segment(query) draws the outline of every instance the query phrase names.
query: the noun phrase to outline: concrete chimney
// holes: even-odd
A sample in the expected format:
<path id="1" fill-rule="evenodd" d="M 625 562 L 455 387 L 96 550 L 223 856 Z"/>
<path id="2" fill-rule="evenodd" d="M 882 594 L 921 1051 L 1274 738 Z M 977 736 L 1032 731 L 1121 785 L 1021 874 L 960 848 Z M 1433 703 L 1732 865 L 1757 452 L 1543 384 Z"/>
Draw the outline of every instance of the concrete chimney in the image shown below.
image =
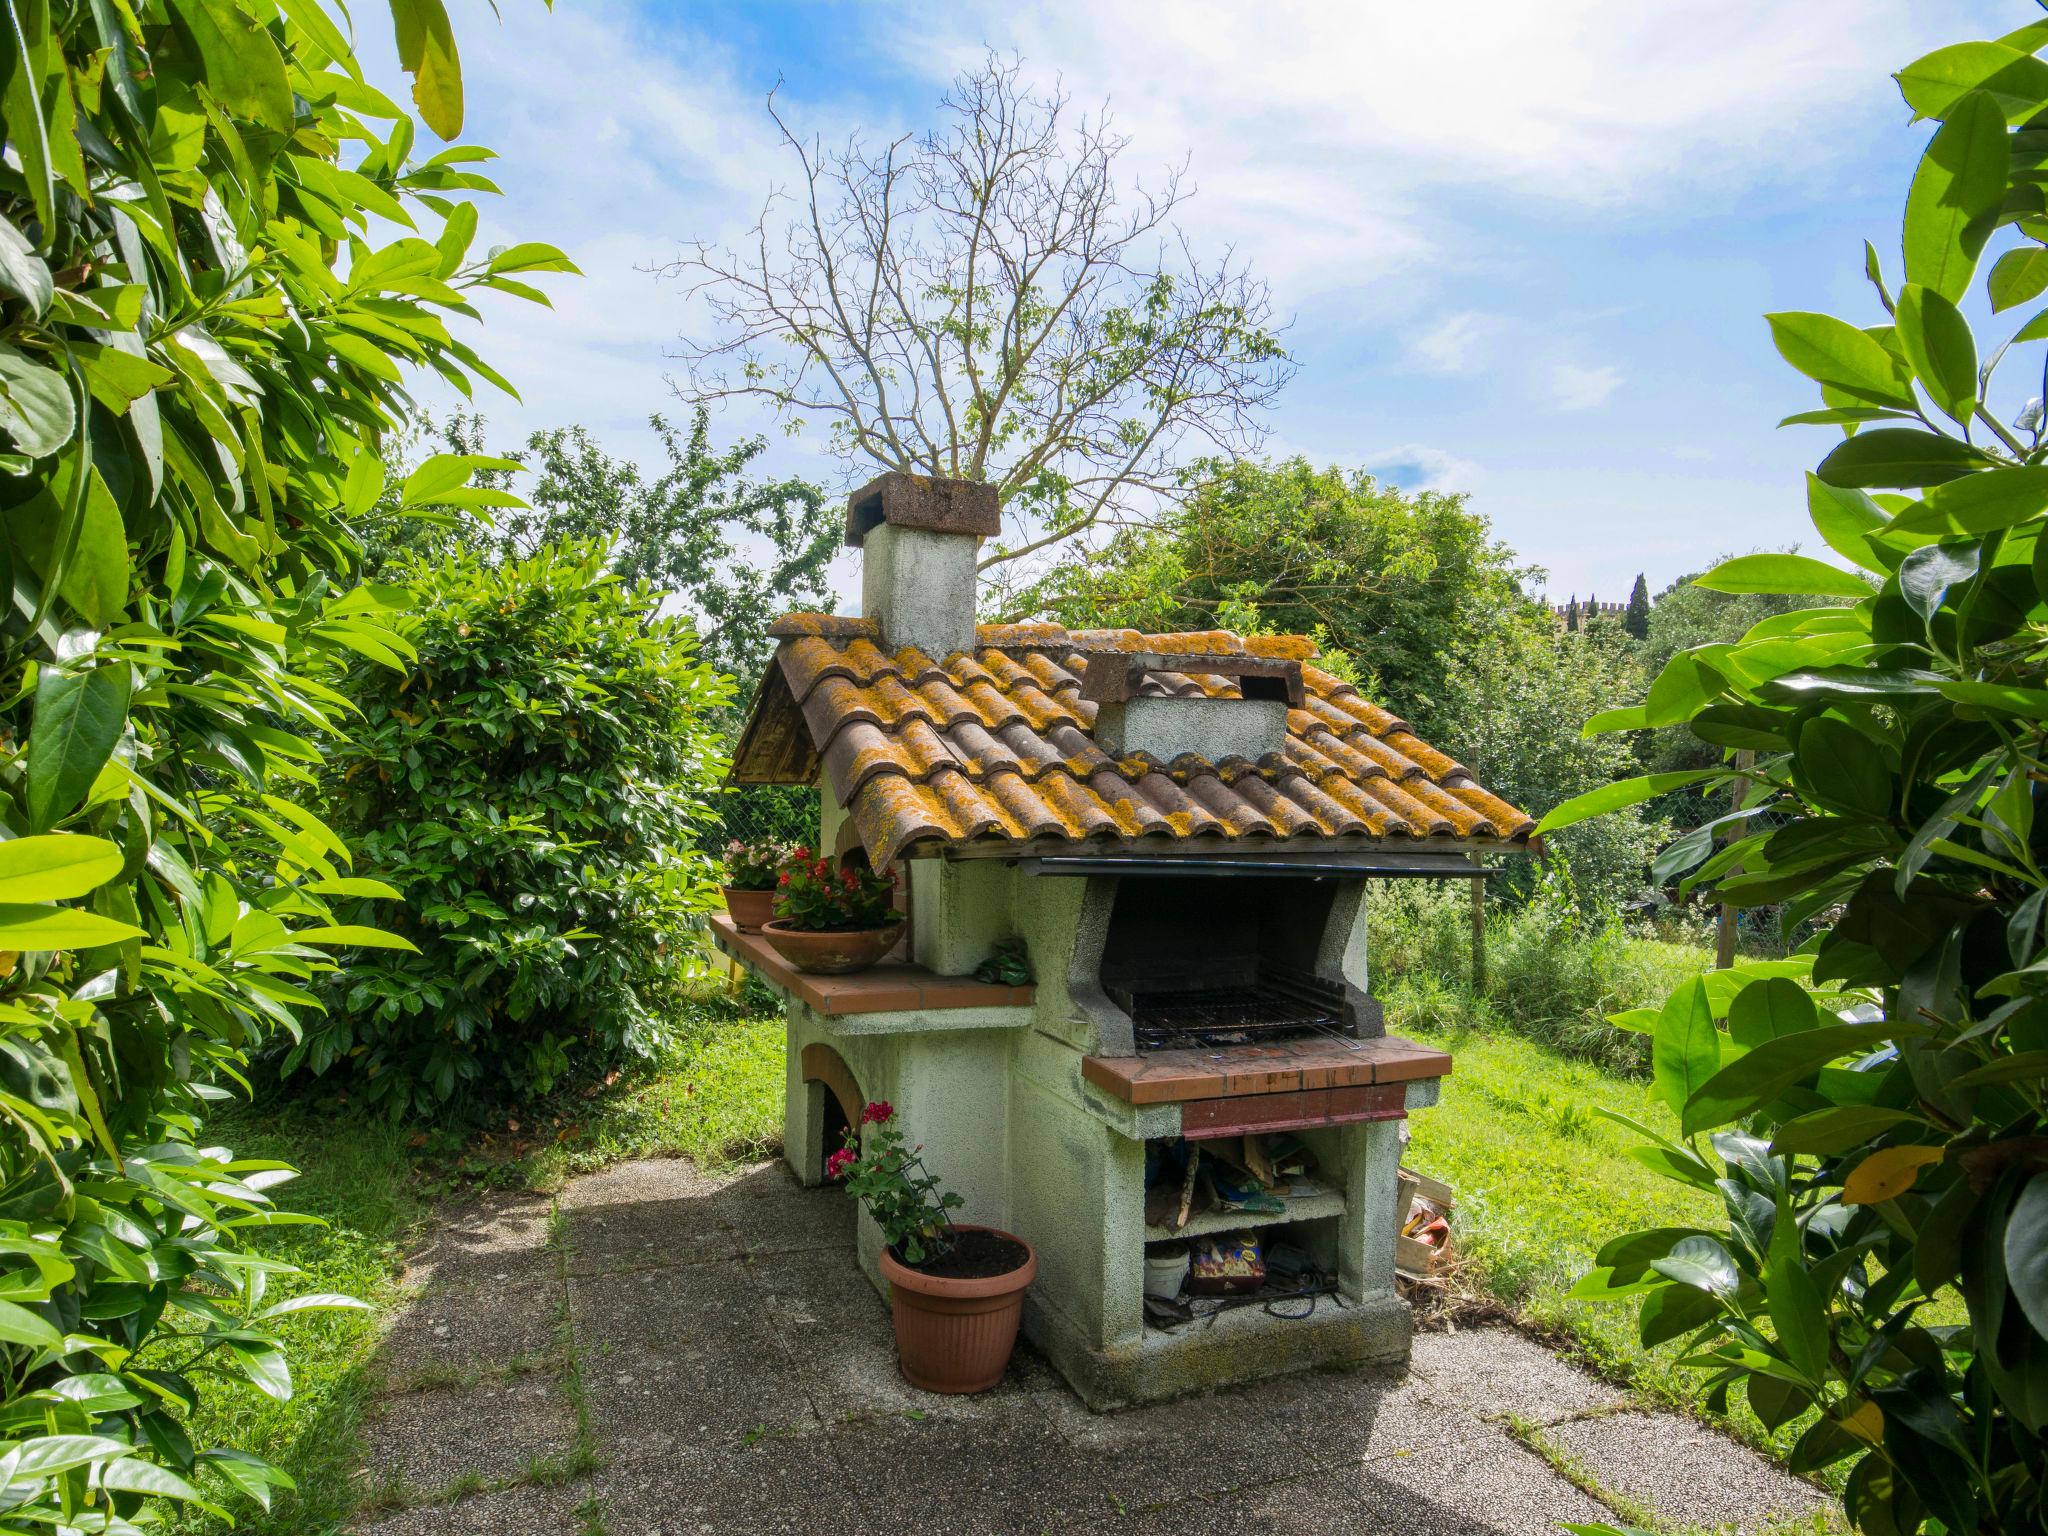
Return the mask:
<path id="1" fill-rule="evenodd" d="M 980 539 L 1000 532 L 1000 509 L 996 487 L 985 483 L 888 472 L 863 486 L 849 497 L 845 543 L 862 551 L 862 615 L 877 620 L 885 650 L 913 647 L 936 659 L 975 648 L 976 564 Z"/>

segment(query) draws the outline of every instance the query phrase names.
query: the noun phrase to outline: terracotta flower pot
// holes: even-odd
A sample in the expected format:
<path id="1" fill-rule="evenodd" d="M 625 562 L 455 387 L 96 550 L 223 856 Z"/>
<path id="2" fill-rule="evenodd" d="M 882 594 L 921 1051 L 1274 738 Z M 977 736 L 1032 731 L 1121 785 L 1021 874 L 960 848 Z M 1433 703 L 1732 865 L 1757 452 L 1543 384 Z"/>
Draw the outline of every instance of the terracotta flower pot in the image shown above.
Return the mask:
<path id="1" fill-rule="evenodd" d="M 748 889 L 722 887 L 727 910 L 739 932 L 758 933 L 773 917 L 773 905 L 776 892 L 772 889 Z"/>
<path id="2" fill-rule="evenodd" d="M 804 930 L 791 927 L 787 920 L 779 919 L 766 923 L 761 932 L 771 946 L 796 969 L 805 973 L 828 975 L 847 974 L 868 969 L 882 959 L 900 938 L 905 924 L 900 920 L 881 928 L 846 930 Z"/>
<path id="3" fill-rule="evenodd" d="M 891 1285 L 892 1309 L 901 1373 L 913 1386 L 937 1393 L 966 1394 L 989 1390 L 1001 1380 L 1015 1345 L 1025 1292 L 1037 1273 L 1036 1253 L 1027 1242 L 999 1229 L 960 1224 L 961 1230 L 993 1232 L 1018 1243 L 1027 1255 L 1020 1267 L 1001 1275 L 974 1279 L 932 1277 L 897 1261 L 885 1248 L 879 1257 L 881 1272 Z"/>

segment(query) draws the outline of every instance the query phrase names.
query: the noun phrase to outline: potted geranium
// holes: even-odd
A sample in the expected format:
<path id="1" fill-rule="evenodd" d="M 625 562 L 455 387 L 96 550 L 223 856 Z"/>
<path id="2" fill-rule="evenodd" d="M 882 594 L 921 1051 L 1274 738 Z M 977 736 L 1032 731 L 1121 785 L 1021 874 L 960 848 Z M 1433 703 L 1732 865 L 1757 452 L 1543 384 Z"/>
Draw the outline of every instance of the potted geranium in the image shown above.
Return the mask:
<path id="1" fill-rule="evenodd" d="M 842 1181 L 875 1220 L 885 1239 L 879 1266 L 889 1282 L 900 1369 L 912 1386 L 941 1393 L 975 1393 L 996 1386 L 1006 1369 L 1020 1325 L 1024 1293 L 1036 1275 L 1036 1253 L 1026 1241 L 995 1228 L 954 1222 L 949 1213 L 963 1203 L 959 1195 L 944 1191 L 920 1159 L 921 1146 L 907 1147 L 889 1102 L 867 1103 L 858 1126 L 848 1129 L 845 1146 L 827 1158 L 827 1176 Z"/>
<path id="2" fill-rule="evenodd" d="M 773 918 L 761 931 L 769 943 L 798 970 L 815 974 L 844 974 L 868 969 L 888 953 L 901 936 L 904 920 L 893 904 L 895 878 L 892 870 L 875 871 L 853 858 L 837 864 L 801 849 L 778 873 Z"/>
<path id="3" fill-rule="evenodd" d="M 791 844 L 769 840 L 746 841 L 735 839 L 726 844 L 725 855 L 727 880 L 722 890 L 728 912 L 740 932 L 757 933 L 772 919 L 778 875 L 798 850 Z"/>

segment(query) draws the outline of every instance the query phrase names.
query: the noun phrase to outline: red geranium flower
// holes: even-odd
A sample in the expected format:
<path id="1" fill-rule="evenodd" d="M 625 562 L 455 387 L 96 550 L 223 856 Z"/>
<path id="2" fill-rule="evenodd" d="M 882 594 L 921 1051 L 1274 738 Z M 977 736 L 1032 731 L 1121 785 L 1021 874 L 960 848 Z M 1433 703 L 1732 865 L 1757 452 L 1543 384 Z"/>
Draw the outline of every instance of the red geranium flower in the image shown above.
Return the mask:
<path id="1" fill-rule="evenodd" d="M 893 1117 L 893 1106 L 887 1101 L 872 1101 L 864 1107 L 861 1124 L 884 1124 Z"/>
<path id="2" fill-rule="evenodd" d="M 828 1179 L 837 1180 L 857 1159 L 855 1153 L 849 1149 L 842 1148 L 833 1152 L 826 1161 L 825 1169 Z"/>

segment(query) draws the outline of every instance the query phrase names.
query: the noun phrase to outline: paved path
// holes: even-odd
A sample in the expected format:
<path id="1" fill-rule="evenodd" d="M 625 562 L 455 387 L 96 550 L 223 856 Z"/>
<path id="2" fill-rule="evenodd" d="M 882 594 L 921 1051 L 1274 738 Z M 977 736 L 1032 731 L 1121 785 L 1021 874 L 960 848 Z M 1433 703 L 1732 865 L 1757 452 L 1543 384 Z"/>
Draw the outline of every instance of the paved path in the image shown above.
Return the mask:
<path id="1" fill-rule="evenodd" d="M 629 1163 L 575 1182 L 558 1198 L 495 1198 L 449 1214 L 414 1257 L 417 1293 L 386 1336 L 377 1361 L 384 1394 L 365 1425 L 364 1506 L 355 1529 L 378 1536 L 672 1536 L 870 1530 L 908 1536 L 1028 1536 L 1032 1533 L 1439 1533 L 1554 1533 L 1558 1522 L 1615 1518 L 1527 1443 L 1538 1439 L 1579 1475 L 1655 1511 L 1669 1527 L 1763 1527 L 1768 1517 L 1811 1514 L 1825 1499 L 1743 1448 L 1683 1418 L 1634 1410 L 1621 1391 L 1579 1373 L 1511 1330 L 1419 1336 L 1410 1372 L 1319 1373 L 1115 1415 L 1091 1415 L 1025 1346 L 997 1391 L 966 1400 L 919 1393 L 896 1375 L 888 1313 L 855 1267 L 850 1201 L 837 1191 L 802 1191 L 777 1164 L 712 1179 L 681 1160 Z"/>

